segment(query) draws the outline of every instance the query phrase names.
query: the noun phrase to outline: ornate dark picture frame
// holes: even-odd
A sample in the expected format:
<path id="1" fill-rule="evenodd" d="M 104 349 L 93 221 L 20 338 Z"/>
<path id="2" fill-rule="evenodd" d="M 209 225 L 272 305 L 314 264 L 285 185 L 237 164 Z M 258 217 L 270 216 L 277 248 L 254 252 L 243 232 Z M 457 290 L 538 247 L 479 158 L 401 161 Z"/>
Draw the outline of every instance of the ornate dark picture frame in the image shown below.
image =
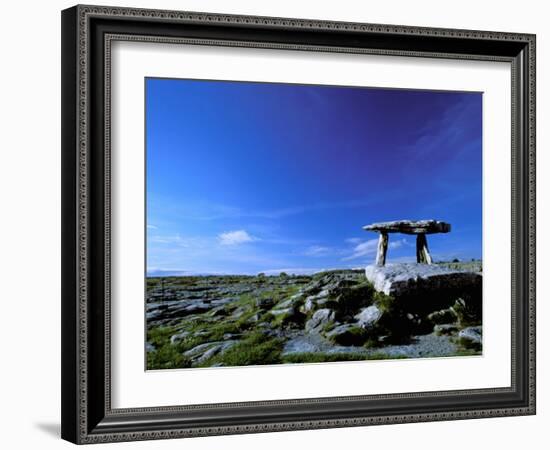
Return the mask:
<path id="1" fill-rule="evenodd" d="M 535 35 L 523 34 L 243 16 L 91 6 L 76 6 L 62 13 L 62 437 L 75 443 L 89 443 L 352 426 L 535 414 Z M 138 40 L 150 42 L 253 47 L 325 52 L 340 52 L 510 62 L 512 69 L 512 193 L 512 298 L 511 387 L 501 388 L 322 398 L 205 405 L 119 409 L 111 408 L 110 310 L 110 45 L 114 40 Z"/>

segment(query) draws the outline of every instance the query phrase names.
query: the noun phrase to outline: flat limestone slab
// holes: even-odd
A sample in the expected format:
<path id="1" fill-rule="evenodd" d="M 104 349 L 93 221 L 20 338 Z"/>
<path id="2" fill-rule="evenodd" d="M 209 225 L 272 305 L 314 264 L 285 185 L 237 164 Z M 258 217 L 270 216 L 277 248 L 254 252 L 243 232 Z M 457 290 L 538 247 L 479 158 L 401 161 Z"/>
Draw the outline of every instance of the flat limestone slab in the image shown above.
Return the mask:
<path id="1" fill-rule="evenodd" d="M 422 220 L 418 221 L 404 220 L 397 220 L 399 221 L 380 222 L 369 225 L 363 227 L 364 230 L 371 231 L 375 231 L 383 233 L 393 233 L 416 234 L 424 234 L 447 233 L 451 231 L 451 225 L 445 222 L 434 220 Z"/>
<path id="2" fill-rule="evenodd" d="M 388 264 L 384 266 L 370 265 L 365 268 L 366 278 L 373 284 L 376 290 L 395 297 L 399 297 L 427 292 L 446 291 L 452 289 L 473 289 L 481 287 L 482 277 L 480 273 L 454 269 L 435 265 L 412 263 L 401 263 L 397 264 Z"/>

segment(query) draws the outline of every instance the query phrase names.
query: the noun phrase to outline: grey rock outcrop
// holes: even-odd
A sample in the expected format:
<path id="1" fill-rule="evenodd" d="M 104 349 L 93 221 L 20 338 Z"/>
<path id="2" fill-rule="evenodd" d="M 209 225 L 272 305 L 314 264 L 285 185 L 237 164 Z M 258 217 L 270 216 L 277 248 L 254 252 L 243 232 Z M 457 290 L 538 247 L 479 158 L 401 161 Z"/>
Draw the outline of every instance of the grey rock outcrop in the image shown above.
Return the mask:
<path id="1" fill-rule="evenodd" d="M 184 351 L 184 355 L 190 358 L 193 363 L 199 364 L 205 361 L 219 353 L 223 352 L 230 348 L 238 342 L 236 341 L 225 341 L 223 342 L 210 342 L 199 345 L 185 352 Z"/>
<path id="2" fill-rule="evenodd" d="M 273 298 L 268 297 L 266 298 L 261 298 L 257 299 L 255 303 L 258 308 L 262 310 L 266 310 L 271 308 L 273 307 L 275 303 L 273 299 Z"/>
<path id="3" fill-rule="evenodd" d="M 378 322 L 381 318 L 383 314 L 381 309 L 375 305 L 372 305 L 363 309 L 354 317 L 357 321 L 357 323 L 361 328 L 368 329 L 372 329 Z"/>
<path id="4" fill-rule="evenodd" d="M 191 332 L 189 331 L 183 331 L 183 332 L 172 335 L 170 339 L 171 344 L 173 345 L 178 343 L 185 339 L 191 335 Z"/>
<path id="5" fill-rule="evenodd" d="M 481 288 L 482 276 L 477 273 L 457 270 L 437 265 L 432 265 L 413 263 L 402 263 L 400 264 L 389 264 L 385 266 L 380 266 L 370 265 L 366 267 L 365 272 L 366 277 L 374 286 L 376 290 L 395 297 L 399 297 L 416 293 L 423 290 L 435 292 L 443 290 L 456 289 L 460 290 Z"/>
<path id="6" fill-rule="evenodd" d="M 311 295 L 307 297 L 304 304 L 302 308 L 303 312 L 307 313 L 314 310 L 318 308 L 323 308 L 326 304 L 329 298 L 328 290 L 325 289 L 321 291 L 314 295 Z"/>
<path id="7" fill-rule="evenodd" d="M 291 301 L 287 300 L 278 304 L 272 309 L 269 312 L 275 317 L 275 321 L 281 326 L 285 327 L 289 326 L 293 326 L 300 323 L 303 325 L 303 321 L 305 317 L 299 310 L 296 305 Z"/>
<path id="8" fill-rule="evenodd" d="M 390 264 L 386 266 L 368 266 L 365 271 L 367 279 L 373 284 L 375 289 L 386 296 L 384 309 L 387 312 L 383 320 L 389 324 L 389 330 L 392 335 L 402 332 L 403 338 L 408 334 L 435 332 L 439 335 L 448 334 L 446 330 L 441 329 L 435 330 L 434 325 L 454 325 L 460 328 L 481 324 L 482 316 L 482 277 L 480 273 L 450 268 L 440 265 L 404 263 L 405 264 Z"/>
<path id="9" fill-rule="evenodd" d="M 478 354 L 481 349 L 481 287 L 481 262 L 474 264 L 473 263 L 397 264 L 360 270 L 331 270 L 303 276 L 222 276 L 167 278 L 163 280 L 148 280 L 148 301 L 146 305 L 148 368 L 198 367 L 227 365 L 250 364 L 256 350 L 267 353 L 282 362 L 316 362 L 318 357 L 309 353 L 320 353 L 319 361 L 352 358 L 355 353 L 359 359 L 373 355 L 416 357 L 461 354 Z M 239 353 L 235 347 L 227 353 L 235 344 L 239 344 Z M 338 358 L 327 355 L 343 353 Z"/>
<path id="10" fill-rule="evenodd" d="M 315 312 L 311 318 L 311 319 L 306 322 L 305 326 L 305 330 L 308 331 L 317 330 L 321 329 L 326 326 L 330 323 L 334 321 L 335 317 L 335 314 L 333 310 L 326 308 L 320 309 Z"/>
<path id="11" fill-rule="evenodd" d="M 482 342 L 482 326 L 476 326 L 474 327 L 469 327 L 465 328 L 458 333 L 458 339 L 460 344 L 467 348 L 472 348 L 476 349 L 481 348 Z"/>

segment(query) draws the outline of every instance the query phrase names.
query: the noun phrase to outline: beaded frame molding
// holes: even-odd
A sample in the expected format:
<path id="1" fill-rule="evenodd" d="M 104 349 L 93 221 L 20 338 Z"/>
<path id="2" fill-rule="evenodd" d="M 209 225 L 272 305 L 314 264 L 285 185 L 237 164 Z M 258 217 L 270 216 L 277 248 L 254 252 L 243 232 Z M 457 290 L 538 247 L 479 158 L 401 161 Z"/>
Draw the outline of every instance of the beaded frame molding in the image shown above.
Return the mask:
<path id="1" fill-rule="evenodd" d="M 295 19 L 228 15 L 78 5 L 62 11 L 62 437 L 77 444 L 339 427 L 535 414 L 535 35 L 523 34 Z M 372 54 L 510 62 L 511 66 L 512 196 L 511 222 L 512 230 L 512 293 L 511 387 L 498 388 L 235 403 L 125 409 L 112 409 L 111 403 L 110 308 L 110 85 L 111 43 L 116 40 L 225 46 L 328 52 Z"/>

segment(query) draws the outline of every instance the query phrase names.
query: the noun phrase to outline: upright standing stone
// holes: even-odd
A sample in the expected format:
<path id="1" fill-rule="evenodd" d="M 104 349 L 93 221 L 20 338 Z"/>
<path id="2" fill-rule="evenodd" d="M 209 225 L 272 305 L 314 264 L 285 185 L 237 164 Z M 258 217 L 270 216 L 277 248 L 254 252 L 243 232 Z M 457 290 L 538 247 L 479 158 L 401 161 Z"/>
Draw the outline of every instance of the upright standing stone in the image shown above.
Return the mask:
<path id="1" fill-rule="evenodd" d="M 416 247 L 417 263 L 432 264 L 432 259 L 428 248 L 426 236 L 424 233 L 417 235 L 416 242 Z"/>
<path id="2" fill-rule="evenodd" d="M 376 265 L 380 266 L 384 266 L 385 264 L 388 245 L 388 234 L 382 231 L 379 235 L 378 247 L 377 250 Z"/>

